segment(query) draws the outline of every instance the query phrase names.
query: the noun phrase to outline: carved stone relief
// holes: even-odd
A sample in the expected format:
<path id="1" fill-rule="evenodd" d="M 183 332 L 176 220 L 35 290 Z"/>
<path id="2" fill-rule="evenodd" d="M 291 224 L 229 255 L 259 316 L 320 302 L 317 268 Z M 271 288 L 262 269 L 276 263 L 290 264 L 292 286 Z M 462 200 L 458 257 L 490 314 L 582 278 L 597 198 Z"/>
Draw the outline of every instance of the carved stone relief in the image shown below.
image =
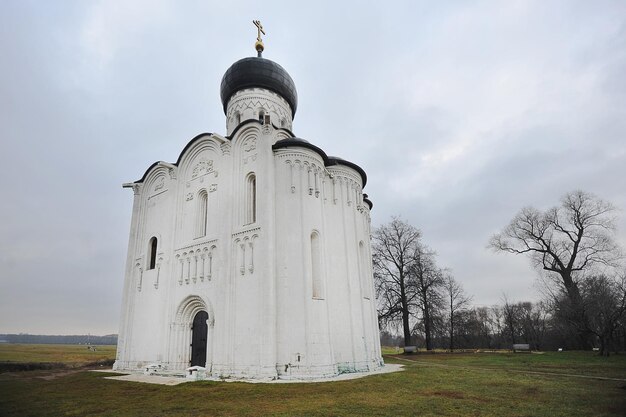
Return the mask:
<path id="1" fill-rule="evenodd" d="M 165 180 L 165 175 L 161 174 L 155 179 L 155 180 L 149 194 L 148 199 L 151 199 L 167 191 Z"/>
<path id="2" fill-rule="evenodd" d="M 256 137 L 252 137 L 252 138 L 247 139 L 244 143 L 243 147 L 242 147 L 245 152 L 250 152 L 254 150 L 256 150 L 256 145 L 257 141 Z"/>
<path id="3" fill-rule="evenodd" d="M 202 158 L 196 164 L 193 169 L 192 174 L 192 180 L 200 176 L 206 175 L 212 173 L 214 173 L 216 177 L 218 172 L 214 170 L 213 165 L 213 161 L 208 159 Z"/>
<path id="4" fill-rule="evenodd" d="M 137 272 L 138 277 L 137 282 L 137 289 L 140 293 L 141 292 L 142 286 L 143 273 L 143 269 L 141 265 L 141 257 L 136 260 L 135 268 Z"/>
<path id="5" fill-rule="evenodd" d="M 159 284 L 160 271 L 163 260 L 163 256 L 164 254 L 162 252 L 157 255 L 158 257 L 155 267 L 157 271 L 155 280 L 154 284 L 154 288 L 158 290 Z"/>
<path id="6" fill-rule="evenodd" d="M 250 137 L 245 140 L 242 147 L 243 153 L 243 157 L 242 159 L 244 164 L 255 161 L 257 157 L 257 152 L 255 152 L 257 148 L 257 137 Z"/>
<path id="7" fill-rule="evenodd" d="M 237 265 L 240 275 L 253 274 L 255 267 L 255 242 L 258 238 L 258 232 L 261 228 L 255 228 L 253 229 L 237 233 L 233 235 L 234 239 L 234 249 L 236 252 Z"/>
<path id="8" fill-rule="evenodd" d="M 176 251 L 175 257 L 178 267 L 177 276 L 178 274 L 178 284 L 183 286 L 183 283 L 187 285 L 211 281 L 214 270 L 214 261 L 217 251 L 216 240 L 211 241 L 183 248 Z"/>
<path id="9" fill-rule="evenodd" d="M 165 180 L 164 176 L 162 176 L 158 178 L 155 183 L 154 191 L 157 191 L 163 189 L 165 185 Z"/>

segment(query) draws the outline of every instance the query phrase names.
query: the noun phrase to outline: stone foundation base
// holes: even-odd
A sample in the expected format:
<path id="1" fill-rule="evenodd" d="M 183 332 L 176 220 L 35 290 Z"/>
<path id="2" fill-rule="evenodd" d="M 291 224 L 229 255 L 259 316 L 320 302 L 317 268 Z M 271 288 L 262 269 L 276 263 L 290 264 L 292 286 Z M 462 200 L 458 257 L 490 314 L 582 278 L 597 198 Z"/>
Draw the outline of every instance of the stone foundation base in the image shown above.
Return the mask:
<path id="1" fill-rule="evenodd" d="M 278 364 L 274 366 L 261 367 L 257 366 L 238 366 L 234 367 L 229 365 L 215 364 L 206 367 L 206 372 L 203 379 L 232 379 L 241 380 L 245 379 L 272 380 L 304 380 L 331 378 L 344 374 L 376 371 L 381 369 L 384 364 L 381 357 L 376 360 L 359 362 L 349 362 L 326 365 L 308 365 Z M 146 366 L 155 364 L 150 361 L 116 361 L 113 366 L 114 371 L 126 371 L 134 373 L 145 372 Z M 170 373 L 178 371 L 183 375 L 188 367 L 182 364 L 162 362 L 161 366 L 164 372 Z"/>

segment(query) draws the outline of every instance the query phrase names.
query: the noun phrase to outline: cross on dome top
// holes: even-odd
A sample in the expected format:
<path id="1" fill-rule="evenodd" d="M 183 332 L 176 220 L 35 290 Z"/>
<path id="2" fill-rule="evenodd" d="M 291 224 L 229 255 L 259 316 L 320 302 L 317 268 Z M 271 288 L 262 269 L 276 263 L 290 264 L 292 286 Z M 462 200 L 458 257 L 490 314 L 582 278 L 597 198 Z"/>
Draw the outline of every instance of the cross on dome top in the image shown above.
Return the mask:
<path id="1" fill-rule="evenodd" d="M 258 53 L 258 57 L 262 57 L 262 53 L 264 49 L 264 45 L 261 38 L 261 33 L 265 36 L 265 32 L 261 23 L 259 20 L 253 20 L 254 25 L 257 27 L 257 41 L 255 44 L 255 49 L 256 49 Z"/>

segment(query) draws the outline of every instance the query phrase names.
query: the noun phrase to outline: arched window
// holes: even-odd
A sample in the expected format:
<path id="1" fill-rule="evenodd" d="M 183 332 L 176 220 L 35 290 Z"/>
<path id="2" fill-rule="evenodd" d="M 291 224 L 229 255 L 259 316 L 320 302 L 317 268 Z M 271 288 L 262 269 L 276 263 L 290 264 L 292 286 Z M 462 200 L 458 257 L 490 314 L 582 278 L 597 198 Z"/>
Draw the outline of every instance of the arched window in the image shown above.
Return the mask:
<path id="1" fill-rule="evenodd" d="M 202 189 L 198 195 L 198 208 L 196 220 L 196 238 L 202 237 L 206 236 L 207 224 L 208 197 L 207 191 Z"/>
<path id="2" fill-rule="evenodd" d="M 148 268 L 146 269 L 150 270 L 154 269 L 156 265 L 157 251 L 158 242 L 156 237 L 152 237 L 149 242 L 149 251 Z"/>
<path id="3" fill-rule="evenodd" d="M 238 126 L 241 122 L 241 114 L 240 112 L 236 112 L 235 115 L 235 125 Z"/>
<path id="4" fill-rule="evenodd" d="M 312 287 L 312 297 L 316 299 L 323 299 L 322 275 L 321 256 L 321 251 L 320 238 L 318 233 L 315 231 L 311 233 L 311 265 Z"/>
<path id="5" fill-rule="evenodd" d="M 259 122 L 263 123 L 264 121 L 265 112 L 262 110 L 260 110 L 259 113 Z"/>
<path id="6" fill-rule="evenodd" d="M 245 214 L 244 223 L 247 224 L 256 223 L 256 177 L 254 173 L 250 173 L 246 178 L 246 184 L 245 207 Z"/>

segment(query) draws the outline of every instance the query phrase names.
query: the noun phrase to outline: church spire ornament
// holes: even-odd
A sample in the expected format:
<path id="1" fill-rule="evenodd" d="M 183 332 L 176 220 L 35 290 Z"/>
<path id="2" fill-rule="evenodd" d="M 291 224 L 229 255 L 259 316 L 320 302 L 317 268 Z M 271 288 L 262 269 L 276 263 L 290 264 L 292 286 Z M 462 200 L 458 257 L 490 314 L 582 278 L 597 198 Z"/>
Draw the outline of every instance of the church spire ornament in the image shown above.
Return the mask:
<path id="1" fill-rule="evenodd" d="M 261 34 L 265 35 L 265 32 L 261 23 L 259 20 L 253 20 L 254 25 L 257 27 L 257 40 L 255 44 L 255 49 L 256 49 L 258 53 L 258 57 L 262 57 L 262 53 L 264 49 L 264 45 L 261 38 Z"/>

